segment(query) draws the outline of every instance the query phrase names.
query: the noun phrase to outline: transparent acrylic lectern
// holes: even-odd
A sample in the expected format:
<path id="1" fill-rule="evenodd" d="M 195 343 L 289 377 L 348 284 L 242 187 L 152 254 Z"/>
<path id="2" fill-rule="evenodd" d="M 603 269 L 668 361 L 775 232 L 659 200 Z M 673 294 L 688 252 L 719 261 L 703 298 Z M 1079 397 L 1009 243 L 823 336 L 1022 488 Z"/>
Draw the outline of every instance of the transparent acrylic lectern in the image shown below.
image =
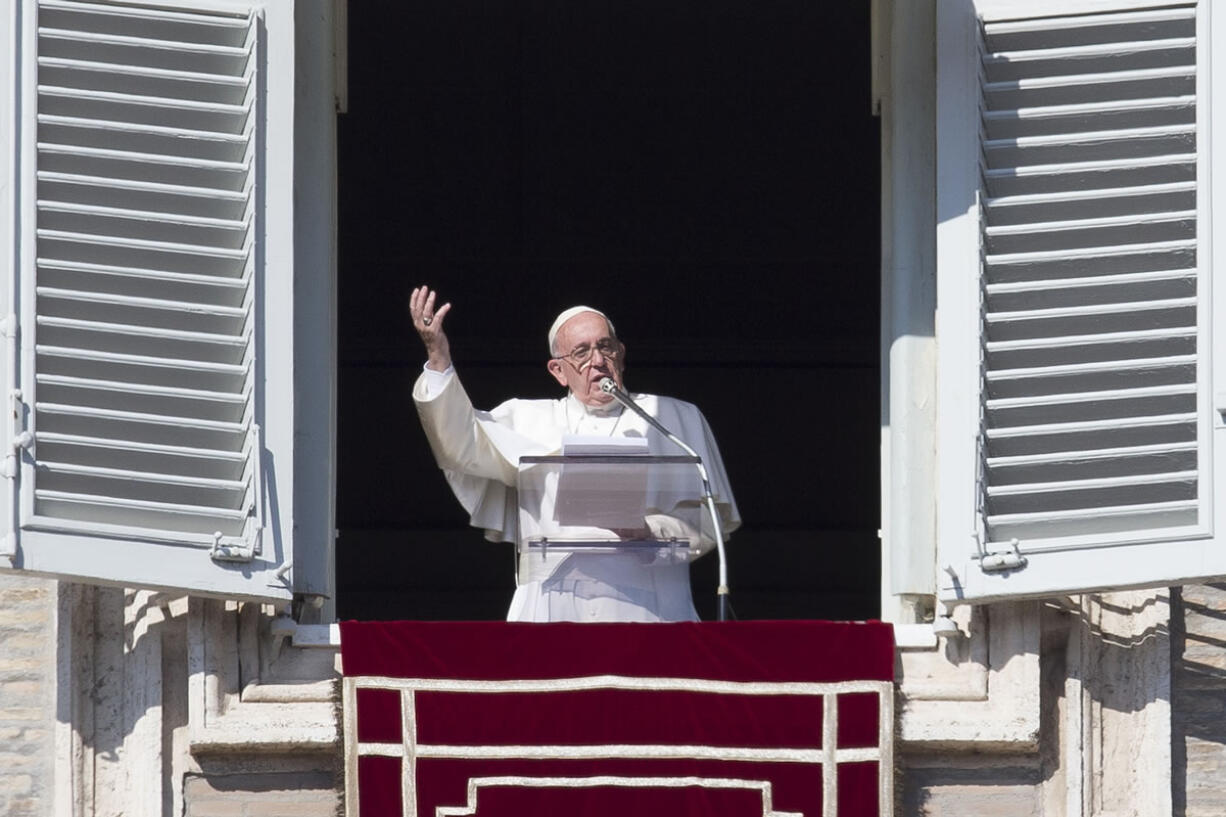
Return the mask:
<path id="1" fill-rule="evenodd" d="M 713 546 L 709 517 L 703 504 L 704 488 L 695 466 L 699 459 L 692 456 L 621 455 L 522 456 L 518 473 L 519 530 L 517 540 L 520 583 L 538 579 L 561 560 L 577 555 L 584 559 L 632 560 L 641 565 L 674 565 L 691 561 Z"/>

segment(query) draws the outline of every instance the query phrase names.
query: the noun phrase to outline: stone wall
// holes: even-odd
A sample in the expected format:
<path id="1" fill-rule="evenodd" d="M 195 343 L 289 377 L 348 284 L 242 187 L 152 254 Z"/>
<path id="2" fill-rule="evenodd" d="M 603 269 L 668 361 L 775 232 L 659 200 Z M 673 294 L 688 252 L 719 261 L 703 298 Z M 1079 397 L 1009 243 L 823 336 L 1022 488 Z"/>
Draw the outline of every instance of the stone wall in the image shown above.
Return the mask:
<path id="1" fill-rule="evenodd" d="M 1172 723 L 1175 769 L 1185 773 L 1173 776 L 1174 814 L 1178 817 L 1220 817 L 1226 813 L 1226 584 L 1185 586 L 1175 596 L 1175 605 L 1180 614 L 1171 616 L 1179 626 L 1173 628 L 1173 692 Z"/>
<path id="2" fill-rule="evenodd" d="M 950 728 L 929 722 L 927 732 L 909 731 L 921 740 L 903 741 L 899 817 L 1155 817 L 1184 813 L 1173 807 L 1173 794 L 1183 783 L 1184 767 L 1173 747 L 1172 723 L 1188 710 L 1171 677 L 1180 605 L 1169 603 L 1167 590 L 1122 592 L 1059 598 L 1013 607 L 999 604 L 975 611 L 963 632 L 979 632 L 979 637 L 944 643 L 946 667 L 939 670 L 940 650 L 900 662 L 904 670 L 928 669 L 929 675 L 902 681 L 903 697 L 935 688 L 901 708 L 921 718 L 926 708 L 980 720 L 980 731 L 959 743 L 944 739 Z M 979 688 L 953 686 L 949 680 L 983 665 L 988 678 Z M 1010 667 L 1032 665 L 1035 671 L 1010 678 Z M 1220 807 L 1186 814 L 1223 815 Z M 1217 643 L 1217 660 L 1223 660 L 1226 639 Z M 981 739 L 996 734 L 995 746 Z M 967 642 L 981 644 L 979 655 Z M 1026 729 L 1007 729 L 1024 721 Z"/>
<path id="3" fill-rule="evenodd" d="M 56 660 L 54 630 L 56 583 L 48 580 L 0 575 L 0 813 L 9 817 L 49 817 L 53 812 L 55 701 L 55 672 Z"/>
<path id="4" fill-rule="evenodd" d="M 112 806 L 132 798 L 131 787 L 145 788 L 147 781 L 109 767 L 130 765 L 132 746 L 103 752 L 98 730 L 72 733 L 57 724 L 57 708 L 97 707 L 93 715 L 109 723 L 108 696 L 133 702 L 130 671 L 123 683 L 105 684 L 114 662 L 140 658 L 144 638 L 157 637 L 159 675 L 157 744 L 144 759 L 164 772 L 157 803 L 125 802 L 125 813 L 161 817 L 332 817 L 343 810 L 340 767 L 321 693 L 309 693 L 308 679 L 327 676 L 327 655 L 279 646 L 266 656 L 250 647 L 268 619 L 255 608 L 218 602 L 164 603 L 116 590 L 89 590 L 39 579 L 0 575 L 0 816 L 21 817 L 107 813 L 106 803 L 88 800 L 103 778 L 128 781 L 106 797 Z M 1005 607 L 995 608 L 997 635 L 983 632 L 944 652 L 957 672 L 956 707 L 979 717 L 982 735 L 997 734 L 998 746 L 901 746 L 898 817 L 1049 817 L 1171 813 L 1179 817 L 1218 817 L 1226 813 L 1226 584 L 1185 587 L 1171 594 L 1169 640 L 1166 633 L 1164 596 L 1070 599 L 1017 609 L 1012 619 L 1023 639 L 1001 637 L 1010 620 Z M 202 639 L 219 653 L 204 653 L 207 700 L 197 703 L 189 689 L 189 645 Z M 1171 807 L 1146 811 L 1144 791 L 1128 781 L 1147 781 L 1170 793 Z M 1019 720 L 1029 705 L 1039 709 L 1038 740 L 1025 743 L 1031 721 Z M 1160 719 L 1169 723 L 1168 755 L 1158 746 Z M 269 730 L 252 727 L 256 721 L 280 727 L 284 740 L 270 742 Z M 57 747 L 70 772 L 57 786 Z M 989 699 L 1015 683 L 1005 706 Z M 1003 744 L 1012 723 L 1017 744 L 1012 752 Z M 69 625 L 77 643 L 57 632 L 57 622 Z M 54 798 L 79 798 L 65 812 Z M 1171 674 L 1164 689 L 1162 652 Z M 310 706 L 315 714 L 310 722 L 298 717 Z M 986 683 L 984 698 L 976 697 L 976 683 Z M 1111 747 L 1133 747 L 1125 756 Z M 194 755 L 188 744 L 208 750 Z"/>
<path id="5" fill-rule="evenodd" d="M 90 587 L 0 573 L 0 816 L 39 817 L 121 814 L 132 817 L 332 817 L 342 810 L 339 746 L 336 742 L 334 650 L 300 650 L 269 634 L 270 614 L 260 607 L 103 587 Z"/>

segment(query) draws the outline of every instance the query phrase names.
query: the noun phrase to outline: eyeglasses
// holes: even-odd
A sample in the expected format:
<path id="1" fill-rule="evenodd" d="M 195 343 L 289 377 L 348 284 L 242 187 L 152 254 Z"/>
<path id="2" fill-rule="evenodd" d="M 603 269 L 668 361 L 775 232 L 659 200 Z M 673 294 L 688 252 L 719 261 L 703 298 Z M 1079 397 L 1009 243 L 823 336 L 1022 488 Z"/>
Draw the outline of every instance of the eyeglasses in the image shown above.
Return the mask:
<path id="1" fill-rule="evenodd" d="M 567 354 L 555 356 L 559 358 L 563 358 L 569 360 L 577 368 L 581 369 L 589 363 L 594 353 L 599 352 L 604 359 L 616 359 L 620 352 L 620 344 L 615 340 L 606 338 L 600 340 L 593 346 L 585 344 L 576 347 Z"/>

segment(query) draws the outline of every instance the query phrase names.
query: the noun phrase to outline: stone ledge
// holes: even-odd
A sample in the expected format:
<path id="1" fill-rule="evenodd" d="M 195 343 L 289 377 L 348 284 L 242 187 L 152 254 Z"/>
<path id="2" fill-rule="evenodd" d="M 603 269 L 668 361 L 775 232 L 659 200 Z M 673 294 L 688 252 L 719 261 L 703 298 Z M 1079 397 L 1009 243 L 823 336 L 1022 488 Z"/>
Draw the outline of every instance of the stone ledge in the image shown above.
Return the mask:
<path id="1" fill-rule="evenodd" d="M 256 703 L 242 702 L 232 706 L 224 715 L 211 717 L 206 725 L 191 727 L 189 735 L 190 750 L 194 755 L 224 752 L 246 754 L 268 753 L 333 752 L 340 747 L 339 701 Z"/>
<path id="2" fill-rule="evenodd" d="M 254 683 L 245 687 L 240 697 L 243 703 L 295 704 L 293 703 L 334 702 L 339 700 L 338 681 L 330 679 L 326 680 L 291 683 Z"/>

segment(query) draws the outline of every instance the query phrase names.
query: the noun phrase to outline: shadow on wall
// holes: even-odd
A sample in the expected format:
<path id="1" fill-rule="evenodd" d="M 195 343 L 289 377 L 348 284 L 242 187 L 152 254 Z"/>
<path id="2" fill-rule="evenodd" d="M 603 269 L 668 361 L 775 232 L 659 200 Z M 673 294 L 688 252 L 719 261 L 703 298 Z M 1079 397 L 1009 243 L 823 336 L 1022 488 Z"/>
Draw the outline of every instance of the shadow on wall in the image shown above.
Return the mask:
<path id="1" fill-rule="evenodd" d="M 1226 814 L 1226 788 L 1217 770 L 1226 766 L 1226 633 L 1226 583 L 1178 587 L 1172 590 L 1172 751 L 1174 768 L 1184 773 L 1174 775 L 1173 812 L 1177 817 L 1193 814 Z"/>
<path id="2" fill-rule="evenodd" d="M 163 813 L 171 813 L 174 793 L 163 785 L 163 744 L 166 735 L 187 724 L 187 599 L 175 600 L 182 614 L 171 613 L 171 598 L 165 594 L 60 582 L 58 614 L 61 634 L 57 648 L 56 720 L 72 726 L 71 779 L 93 782 L 76 795 L 88 798 L 99 812 L 136 795 L 128 789 L 130 781 L 139 780 L 145 803 L 161 801 Z"/>
<path id="3" fill-rule="evenodd" d="M 66 772 L 86 813 L 147 813 L 186 815 L 261 813 L 274 817 L 330 817 L 338 810 L 339 746 L 316 737 L 269 736 L 286 727 L 286 718 L 254 713 L 248 725 L 238 707 L 261 706 L 258 694 L 245 701 L 254 684 L 296 686 L 293 707 L 315 707 L 301 712 L 304 722 L 326 721 L 335 703 L 326 692 L 313 692 L 301 683 L 329 680 L 335 654 L 328 651 L 288 650 L 269 630 L 271 619 L 261 605 L 154 592 L 60 582 L 57 616 L 61 633 L 57 645 L 56 720 L 71 727 L 72 743 L 56 770 Z M 193 731 L 202 732 L 205 749 L 197 745 Z M 224 749 L 210 748 L 209 740 L 220 741 Z M 282 739 L 297 747 L 284 751 Z"/>
<path id="4" fill-rule="evenodd" d="M 902 814 L 1009 814 L 1062 813 L 1072 791 L 1102 799 L 1103 813 L 1131 813 L 1124 808 L 1131 798 L 1144 797 L 1146 763 L 1165 763 L 1165 753 L 1152 752 L 1153 741 L 1165 737 L 1170 709 L 1179 707 L 1170 685 L 1172 647 L 1177 641 L 1179 608 L 1169 604 L 1168 590 L 1077 596 L 1043 602 L 1036 623 L 1040 628 L 1039 738 L 1037 751 L 1023 751 L 1016 754 L 928 752 L 903 756 Z M 963 656 L 999 669 L 1023 654 Z M 1177 788 L 1183 775 L 1176 754 L 1173 779 Z M 979 643 L 1002 644 L 980 633 Z M 1221 700 L 1226 702 L 1226 682 L 1219 681 Z M 997 701 L 1006 712 L 1011 701 Z"/>

